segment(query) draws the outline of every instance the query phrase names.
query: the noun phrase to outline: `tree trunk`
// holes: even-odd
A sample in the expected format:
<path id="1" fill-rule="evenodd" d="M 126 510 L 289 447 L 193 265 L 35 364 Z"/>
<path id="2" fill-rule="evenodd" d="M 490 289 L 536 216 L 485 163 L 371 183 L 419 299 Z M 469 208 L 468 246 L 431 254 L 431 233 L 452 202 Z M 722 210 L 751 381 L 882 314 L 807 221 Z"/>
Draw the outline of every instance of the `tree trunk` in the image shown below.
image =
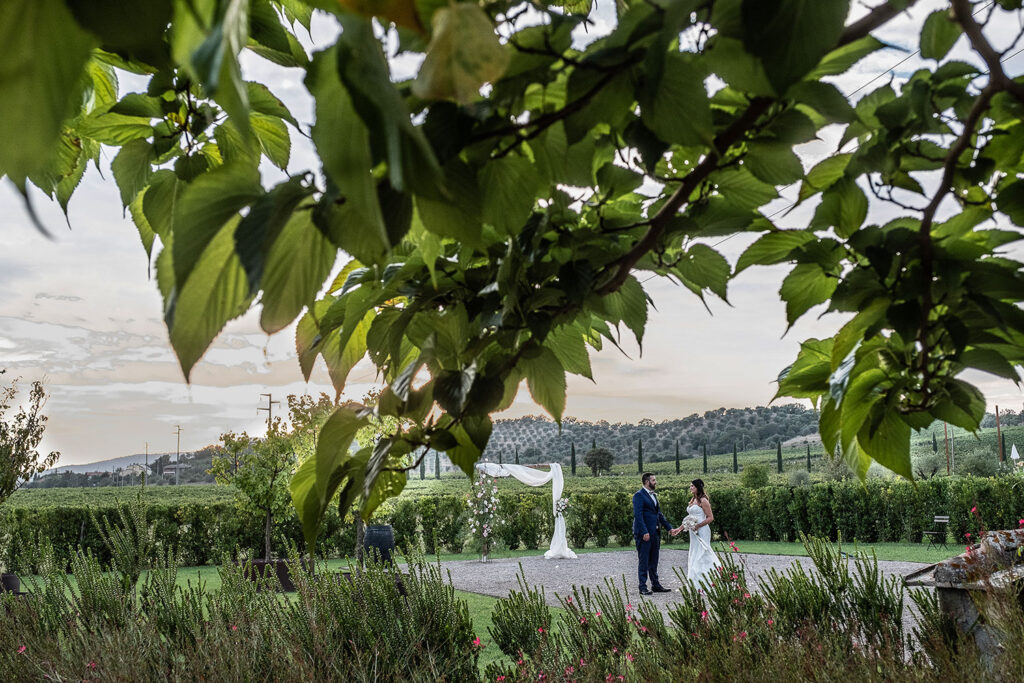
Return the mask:
<path id="1" fill-rule="evenodd" d="M 269 509 L 266 511 L 265 522 L 265 547 L 264 560 L 271 561 L 271 547 L 272 525 L 272 515 Z"/>
<path id="2" fill-rule="evenodd" d="M 355 511 L 353 514 L 355 522 L 356 535 L 355 548 L 355 555 L 357 562 L 360 567 L 364 565 L 364 543 L 365 529 L 360 511 Z"/>

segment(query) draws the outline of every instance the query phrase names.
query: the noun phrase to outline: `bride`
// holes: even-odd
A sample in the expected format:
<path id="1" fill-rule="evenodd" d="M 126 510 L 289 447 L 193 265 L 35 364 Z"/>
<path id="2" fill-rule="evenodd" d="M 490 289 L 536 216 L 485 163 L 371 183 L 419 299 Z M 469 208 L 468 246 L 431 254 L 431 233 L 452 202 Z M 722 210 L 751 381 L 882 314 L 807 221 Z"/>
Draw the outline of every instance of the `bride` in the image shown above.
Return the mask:
<path id="1" fill-rule="evenodd" d="M 690 544 L 688 555 L 687 578 L 694 586 L 699 586 L 702 579 L 714 568 L 720 566 L 720 562 L 710 545 L 711 535 L 708 526 L 714 519 L 709 500 L 704 490 L 704 482 L 700 479 L 694 479 L 690 486 L 691 497 L 687 509 L 687 520 L 696 519 L 696 524 L 689 528 Z M 688 526 L 685 520 L 683 524 L 677 529 L 677 533 Z"/>

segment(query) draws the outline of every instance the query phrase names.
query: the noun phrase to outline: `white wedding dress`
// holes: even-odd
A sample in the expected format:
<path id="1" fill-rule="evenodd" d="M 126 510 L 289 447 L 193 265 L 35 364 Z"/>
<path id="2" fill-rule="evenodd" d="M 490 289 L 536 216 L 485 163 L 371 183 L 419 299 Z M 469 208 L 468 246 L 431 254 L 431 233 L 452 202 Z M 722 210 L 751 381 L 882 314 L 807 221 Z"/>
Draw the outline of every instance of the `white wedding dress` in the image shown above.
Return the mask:
<path id="1" fill-rule="evenodd" d="M 703 525 L 696 531 L 689 531 L 690 543 L 688 554 L 687 578 L 695 586 L 699 586 L 701 581 L 713 570 L 721 564 L 710 545 L 711 539 L 711 533 L 708 525 Z M 693 504 L 687 507 L 687 515 L 691 515 L 701 522 L 705 520 L 706 516 L 700 505 Z"/>

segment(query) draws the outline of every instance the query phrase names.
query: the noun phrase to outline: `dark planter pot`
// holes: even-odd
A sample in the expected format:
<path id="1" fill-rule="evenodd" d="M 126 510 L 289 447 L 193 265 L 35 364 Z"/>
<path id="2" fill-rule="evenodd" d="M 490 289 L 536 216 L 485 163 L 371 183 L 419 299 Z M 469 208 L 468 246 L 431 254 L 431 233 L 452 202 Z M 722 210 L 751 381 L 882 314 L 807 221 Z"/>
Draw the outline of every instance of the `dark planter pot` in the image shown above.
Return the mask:
<path id="1" fill-rule="evenodd" d="M 0 575 L 0 592 L 20 593 L 20 580 L 18 576 L 14 574 L 9 574 L 5 573 L 5 574 Z"/>
<path id="2" fill-rule="evenodd" d="M 388 563 L 393 562 L 392 555 L 396 548 L 393 529 L 390 525 L 370 525 L 365 528 L 364 543 L 364 548 L 367 560 L 379 560 Z"/>
<path id="3" fill-rule="evenodd" d="M 289 561 L 284 559 L 265 560 L 261 559 L 248 561 L 242 564 L 243 574 L 245 578 L 251 581 L 261 581 L 270 576 L 275 576 L 283 591 L 292 592 L 296 590 L 294 582 L 290 574 Z M 309 571 L 308 563 L 303 561 L 304 568 Z"/>

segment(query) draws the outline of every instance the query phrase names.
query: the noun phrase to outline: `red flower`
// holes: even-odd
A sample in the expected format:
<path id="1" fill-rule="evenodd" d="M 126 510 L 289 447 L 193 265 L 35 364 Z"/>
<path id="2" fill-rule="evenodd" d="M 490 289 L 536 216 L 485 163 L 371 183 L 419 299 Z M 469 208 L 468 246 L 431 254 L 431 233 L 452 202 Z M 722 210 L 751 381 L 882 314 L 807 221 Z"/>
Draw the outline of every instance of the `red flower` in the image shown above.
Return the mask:
<path id="1" fill-rule="evenodd" d="M 965 532 L 965 537 L 969 539 L 971 536 L 971 535 L 968 531 L 966 534 Z"/>
<path id="2" fill-rule="evenodd" d="M 27 650 L 27 646 L 21 645 L 17 650 L 17 654 L 23 654 Z"/>
<path id="3" fill-rule="evenodd" d="M 237 625 L 232 625 L 231 628 L 232 631 L 237 631 L 238 629 Z"/>
<path id="4" fill-rule="evenodd" d="M 542 627 L 538 627 L 537 632 L 542 634 L 544 633 L 544 629 Z"/>
<path id="5" fill-rule="evenodd" d="M 504 675 L 500 675 L 496 677 L 496 681 L 500 683 L 501 682 L 505 680 L 505 676 Z"/>
<path id="6" fill-rule="evenodd" d="M 95 670 L 97 666 L 97 665 L 95 661 L 90 661 L 87 665 L 88 669 Z"/>
<path id="7" fill-rule="evenodd" d="M 472 642 L 472 646 L 478 647 L 481 645 L 481 641 L 479 637 L 476 637 Z"/>
<path id="8" fill-rule="evenodd" d="M 772 619 L 768 619 L 767 622 L 768 625 L 770 626 L 774 624 L 774 622 Z"/>

